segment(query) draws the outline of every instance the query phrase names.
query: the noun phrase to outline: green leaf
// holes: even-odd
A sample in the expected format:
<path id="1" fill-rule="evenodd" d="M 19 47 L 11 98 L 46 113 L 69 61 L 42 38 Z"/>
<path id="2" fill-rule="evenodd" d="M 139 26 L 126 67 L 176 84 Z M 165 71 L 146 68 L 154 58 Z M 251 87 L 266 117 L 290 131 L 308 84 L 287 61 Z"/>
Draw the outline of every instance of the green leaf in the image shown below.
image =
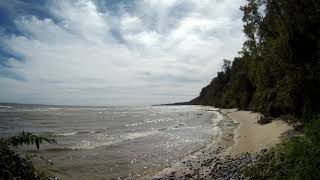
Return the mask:
<path id="1" fill-rule="evenodd" d="M 39 143 L 39 138 L 37 138 L 36 140 L 35 138 L 35 143 L 38 150 L 39 150 L 40 142 Z"/>

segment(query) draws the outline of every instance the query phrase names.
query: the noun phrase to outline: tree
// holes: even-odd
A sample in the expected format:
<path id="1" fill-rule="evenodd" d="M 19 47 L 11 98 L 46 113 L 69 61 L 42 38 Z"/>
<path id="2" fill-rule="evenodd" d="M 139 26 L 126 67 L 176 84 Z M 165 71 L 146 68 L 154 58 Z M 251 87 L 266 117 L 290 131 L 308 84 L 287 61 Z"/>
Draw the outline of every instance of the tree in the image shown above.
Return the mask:
<path id="1" fill-rule="evenodd" d="M 231 68 L 231 61 L 226 59 L 223 59 L 223 67 L 222 65 L 224 72 L 229 72 Z"/>

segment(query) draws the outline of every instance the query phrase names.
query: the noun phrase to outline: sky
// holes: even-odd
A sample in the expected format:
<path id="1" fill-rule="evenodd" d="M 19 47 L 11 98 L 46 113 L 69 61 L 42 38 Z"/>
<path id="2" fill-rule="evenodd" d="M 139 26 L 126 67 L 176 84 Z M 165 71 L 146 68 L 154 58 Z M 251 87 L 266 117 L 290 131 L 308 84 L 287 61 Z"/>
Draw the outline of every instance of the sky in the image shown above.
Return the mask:
<path id="1" fill-rule="evenodd" d="M 145 105 L 189 101 L 197 96 L 202 88 L 207 85 L 221 68 L 223 59 L 233 59 L 240 51 L 245 38 L 242 32 L 242 12 L 238 9 L 245 2 L 241 0 L 46 0 L 0 0 L 0 102 L 75 105 Z"/>

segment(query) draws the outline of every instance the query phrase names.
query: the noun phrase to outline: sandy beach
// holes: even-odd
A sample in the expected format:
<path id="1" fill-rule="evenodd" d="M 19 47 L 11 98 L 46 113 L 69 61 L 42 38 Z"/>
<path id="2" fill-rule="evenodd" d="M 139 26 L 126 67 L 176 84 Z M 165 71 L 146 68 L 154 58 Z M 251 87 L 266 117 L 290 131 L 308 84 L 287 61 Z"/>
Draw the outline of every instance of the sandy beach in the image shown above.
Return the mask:
<path id="1" fill-rule="evenodd" d="M 222 112 L 227 115 L 232 119 L 241 124 L 239 126 L 236 130 L 234 139 L 236 143 L 227 150 L 227 154 L 235 155 L 239 155 L 246 152 L 253 153 L 259 152 L 263 149 L 267 149 L 280 142 L 282 134 L 293 128 L 287 124 L 283 120 L 277 119 L 270 123 L 263 125 L 257 123 L 258 118 L 260 118 L 261 114 L 249 111 L 239 111 L 236 109 L 221 109 Z"/>
<path id="2" fill-rule="evenodd" d="M 263 125 L 258 124 L 257 121 L 260 118 L 261 114 L 250 111 L 245 111 L 234 109 L 220 109 L 221 112 L 236 124 L 238 124 L 238 127 L 231 129 L 224 129 L 222 134 L 220 142 L 213 147 L 194 154 L 192 159 L 183 159 L 173 167 L 165 170 L 155 176 L 153 179 L 245 179 L 243 175 L 240 171 L 242 168 L 255 162 L 259 158 L 261 150 L 269 148 L 281 142 L 281 137 L 288 131 L 293 128 L 280 119 L 274 120 L 270 123 Z"/>

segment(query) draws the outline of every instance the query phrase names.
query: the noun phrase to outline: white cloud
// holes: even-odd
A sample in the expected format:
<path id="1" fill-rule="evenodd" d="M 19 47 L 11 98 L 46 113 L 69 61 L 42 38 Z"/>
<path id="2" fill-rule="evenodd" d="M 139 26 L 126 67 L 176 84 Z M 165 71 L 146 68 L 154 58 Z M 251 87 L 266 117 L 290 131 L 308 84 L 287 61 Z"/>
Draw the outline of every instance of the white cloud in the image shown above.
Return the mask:
<path id="1" fill-rule="evenodd" d="M 207 84 L 220 69 L 223 58 L 231 58 L 237 55 L 244 39 L 242 32 L 241 15 L 238 10 L 243 0 L 208 1 L 193 0 L 185 1 L 170 0 L 156 1 L 136 1 L 132 6 L 132 10 L 128 11 L 121 9 L 120 13 L 100 12 L 94 1 L 84 0 L 78 1 L 53 1 L 49 8 L 56 20 L 39 18 L 34 16 L 18 17 L 15 22 L 20 31 L 25 32 L 26 36 L 19 35 L 2 36 L 1 39 L 7 48 L 22 57 L 23 61 L 13 59 L 7 60 L 10 65 L 6 70 L 26 80 L 21 81 L 6 77 L 0 77 L 1 90 L 0 101 L 35 103 L 97 105 L 131 105 L 150 104 L 181 101 L 186 101 L 195 97 L 203 86 Z"/>

